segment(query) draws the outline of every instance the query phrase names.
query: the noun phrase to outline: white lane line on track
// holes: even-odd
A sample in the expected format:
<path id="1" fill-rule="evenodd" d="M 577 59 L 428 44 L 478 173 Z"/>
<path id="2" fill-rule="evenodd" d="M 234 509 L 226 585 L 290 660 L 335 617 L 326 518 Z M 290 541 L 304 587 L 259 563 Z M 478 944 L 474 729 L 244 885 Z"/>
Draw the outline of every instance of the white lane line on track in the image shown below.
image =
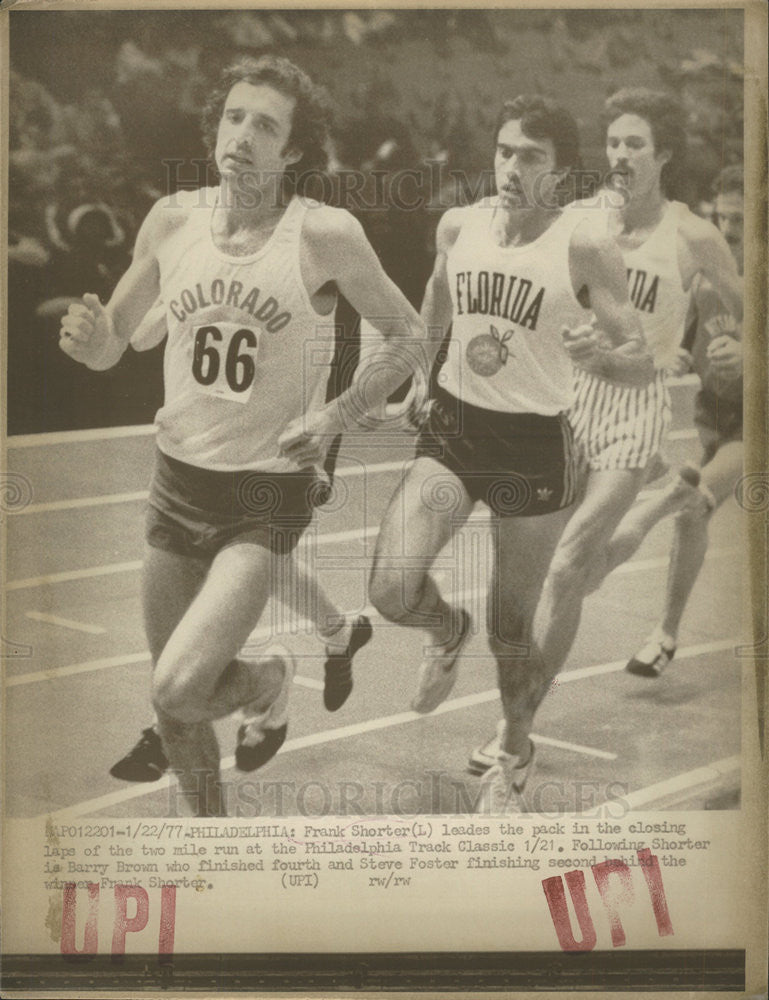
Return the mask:
<path id="1" fill-rule="evenodd" d="M 532 734 L 531 738 L 533 742 L 566 750 L 606 760 L 616 760 L 618 755 L 614 753 L 566 741 L 562 741 L 536 734 Z"/>
<path id="2" fill-rule="evenodd" d="M 94 507 L 146 501 L 149 495 L 147 490 L 108 494 L 31 504 L 14 512 L 15 517 L 88 508 Z M 376 474 L 402 470 L 413 462 L 413 458 L 405 458 L 400 461 L 393 461 L 363 466 L 353 465 L 346 469 L 339 470 L 336 475 L 341 478 L 348 478 L 370 474 Z M 654 490 L 644 490 L 638 496 L 638 500 L 646 499 Z"/>
<path id="3" fill-rule="evenodd" d="M 27 611 L 25 615 L 28 619 L 66 628 L 88 634 L 95 635 L 103 635 L 108 631 L 102 627 L 83 623 L 41 612 L 33 611 Z"/>
<path id="4" fill-rule="evenodd" d="M 286 741 L 278 754 L 300 750 L 403 724 L 415 722 L 427 717 L 414 712 L 408 711 L 389 716 L 310 735 Z M 84 815 L 170 787 L 173 778 L 165 776 L 156 782 L 126 788 L 50 814 L 53 820 Z M 616 755 L 532 734 L 532 741 L 607 759 L 615 759 Z M 446 703 L 433 713 L 454 711 L 466 707 L 468 699 L 460 698 Z M 234 755 L 221 760 L 221 771 L 232 770 L 235 764 Z M 485 693 L 498 698 L 497 690 Z"/>
<path id="5" fill-rule="evenodd" d="M 6 592 L 72 581 L 141 570 L 143 563 L 142 559 L 128 562 L 108 564 L 30 578 L 11 580 L 5 586 Z M 378 533 L 379 528 L 367 528 L 305 536 L 299 543 L 299 549 L 306 549 L 312 541 L 317 545 L 329 545 L 341 542 L 374 538 Z"/>
<path id="6" fill-rule="evenodd" d="M 649 569 L 655 569 L 667 567 L 671 557 L 667 554 L 662 557 L 653 557 L 645 559 L 634 559 L 619 565 L 608 575 L 618 575 L 639 572 Z M 724 558 L 735 555 L 745 555 L 744 551 L 738 545 L 708 550 L 704 559 Z M 593 593 L 600 593 L 600 589 Z"/>
<path id="7" fill-rule="evenodd" d="M 710 786 L 740 771 L 741 761 L 739 754 L 731 757 L 721 759 L 703 767 L 694 769 L 630 793 L 616 800 L 607 800 L 615 804 L 620 803 L 630 809 L 648 808 L 654 803 L 669 799 L 671 796 L 680 798 L 700 787 Z"/>
<path id="8" fill-rule="evenodd" d="M 116 656 L 35 672 L 28 672 L 10 677 L 6 676 L 6 687 L 12 687 L 54 679 L 137 662 L 136 655 L 149 660 L 148 654 L 130 654 L 126 657 Z M 266 640 L 280 636 L 313 634 L 313 625 L 304 618 L 292 623 L 291 631 L 277 633 L 272 625 L 257 627 L 250 635 L 244 648 L 258 640 Z M 616 574 L 624 574 L 667 566 L 669 557 L 665 556 L 655 559 L 630 561 L 612 571 Z M 455 601 L 462 601 L 485 596 L 486 588 L 467 588 L 460 592 L 452 592 L 446 596 Z M 374 623 L 382 623 L 382 618 L 373 606 L 369 605 L 362 609 L 352 609 L 342 612 L 349 616 L 367 614 Z M 708 550 L 706 560 L 734 554 L 740 550 L 736 548 Z M 570 671 L 558 676 L 563 680 L 571 675 Z M 600 672 L 602 668 L 584 668 Z"/>
<path id="9" fill-rule="evenodd" d="M 324 682 L 309 677 L 298 675 L 294 675 L 294 683 L 300 686 L 314 690 L 322 691 L 324 688 Z"/>
<path id="10" fill-rule="evenodd" d="M 143 564 L 142 560 L 133 561 L 90 567 L 79 570 L 68 571 L 36 577 L 11 580 L 6 583 L 5 590 L 12 591 L 33 588 L 53 584 L 141 570 Z M 342 542 L 375 538 L 378 534 L 379 528 L 370 527 L 363 529 L 354 529 L 338 532 L 306 535 L 300 540 L 298 548 L 303 551 L 312 544 L 319 545 L 330 545 Z"/>
<path id="11" fill-rule="evenodd" d="M 143 564 L 142 560 L 110 564 L 51 574 L 37 577 L 11 580 L 4 585 L 7 592 L 66 582 L 74 581 L 140 570 Z"/>
<path id="12" fill-rule="evenodd" d="M 148 490 L 134 492 L 110 494 L 31 504 L 15 512 L 20 516 L 86 508 L 97 506 L 126 503 L 146 500 L 148 496 Z"/>
<path id="13" fill-rule="evenodd" d="M 317 733 L 286 741 L 279 753 L 286 753 L 399 725 L 429 719 L 430 717 L 409 711 Z M 37 818 L 49 816 L 54 820 L 90 814 L 170 787 L 172 778 L 165 776 L 158 781 L 150 784 L 135 785 L 50 813 L 43 814 Z M 498 691 L 494 689 L 446 701 L 430 715 L 443 714 L 497 699 Z M 707 651 L 733 647 L 738 640 L 733 639 L 714 643 L 682 648 L 676 654 L 677 661 L 701 655 Z M 532 739 L 536 742 L 598 756 L 603 755 L 602 751 L 554 740 L 532 733 Z M 575 675 L 574 680 L 594 674 L 620 670 L 624 667 L 624 660 L 568 672 Z M 234 768 L 234 755 L 221 760 L 222 771 Z M 567 674 L 562 674 L 559 679 L 562 684 Z M 640 795 L 643 790 L 632 795 Z"/>
<path id="14" fill-rule="evenodd" d="M 153 424 L 116 427 L 84 429 L 71 431 L 51 432 L 9 436 L 6 440 L 7 448 L 20 448 L 91 441 L 106 440 L 125 437 L 146 436 L 156 433 Z M 699 387 L 700 383 L 698 376 L 691 374 L 680 376 L 674 376 L 667 379 L 667 387 Z"/>
<path id="15" fill-rule="evenodd" d="M 12 677 L 6 677 L 4 686 L 8 688 L 21 686 L 32 683 L 56 680 L 84 673 L 121 666 L 150 662 L 149 652 L 104 658 L 60 668 L 19 675 Z M 296 675 L 294 681 L 298 685 L 316 690 L 323 690 L 324 684 L 312 678 Z"/>
<path id="16" fill-rule="evenodd" d="M 15 512 L 14 516 L 34 515 L 46 513 L 142 501 L 146 500 L 149 494 L 147 490 L 130 492 L 98 495 L 79 498 L 74 498 L 29 505 Z M 343 479 L 403 470 L 413 462 L 413 456 L 407 456 L 402 459 L 376 463 L 352 463 L 338 467 L 336 471 L 336 476 Z M 698 433 L 694 428 L 669 432 L 667 437 L 670 441 L 695 439 Z M 644 499 L 653 491 L 645 490 L 640 493 L 637 499 Z"/>
<path id="17" fill-rule="evenodd" d="M 85 442 L 154 435 L 156 430 L 153 424 L 102 428 L 97 428 L 23 435 L 11 435 L 6 440 L 6 448 L 21 448 L 38 447 L 50 445 L 73 444 Z"/>
<path id="18" fill-rule="evenodd" d="M 150 654 L 144 653 L 97 659 L 67 666 L 48 669 L 44 671 L 28 672 L 13 676 L 6 676 L 5 687 L 12 687 L 55 679 L 148 660 Z M 272 625 L 258 627 L 250 634 L 244 649 L 256 641 L 293 635 L 312 634 L 314 626 L 304 618 L 293 623 L 291 631 L 277 633 Z M 635 566 L 640 570 L 656 568 L 667 565 L 668 558 L 655 560 L 640 560 L 634 563 L 627 563 L 617 568 L 614 573 L 633 573 Z M 485 596 L 485 588 L 468 588 L 460 592 L 454 592 L 447 595 L 451 600 L 462 601 Z M 369 605 L 362 609 L 353 609 L 343 612 L 348 616 L 363 614 L 370 616 L 374 624 L 382 623 L 382 618 L 373 606 Z M 597 673 L 606 672 L 623 667 L 626 661 L 618 661 L 610 664 L 580 669 Z M 710 643 L 687 648 L 706 651 L 724 650 L 730 647 L 730 641 L 720 643 Z M 716 550 L 707 553 L 711 558 L 732 553 L 737 549 Z M 567 682 L 576 671 L 568 671 L 559 675 L 559 683 Z M 731 642 L 732 646 L 740 640 L 736 639 Z M 682 655 L 679 651 L 676 655 L 680 659 Z"/>
<path id="19" fill-rule="evenodd" d="M 558 685 L 594 676 L 615 672 L 624 669 L 628 659 L 625 659 L 606 663 L 564 671 L 558 675 Z M 676 661 L 716 652 L 723 652 L 729 650 L 735 650 L 740 641 L 739 637 L 731 639 L 699 644 L 681 648 L 676 653 Z M 654 683 L 654 679 L 650 679 L 650 683 Z"/>
<path id="20" fill-rule="evenodd" d="M 148 662 L 150 658 L 147 652 L 127 654 L 113 656 L 46 670 L 12 676 L 6 676 L 4 686 L 10 688 L 39 682 L 52 681 L 83 673 L 93 672 L 98 670 L 144 662 Z"/>
<path id="21" fill-rule="evenodd" d="M 29 505 L 14 512 L 14 516 L 21 516 L 80 509 L 104 505 L 111 505 L 143 501 L 150 495 L 147 490 L 130 492 L 107 494 L 53 501 Z M 352 463 L 347 466 L 340 466 L 335 473 L 338 478 L 344 479 L 402 470 L 413 462 L 413 457 L 409 456 L 399 460 L 367 464 Z"/>
<path id="22" fill-rule="evenodd" d="M 499 691 L 496 687 L 489 690 L 455 698 L 438 706 L 430 715 L 435 716 L 464 708 L 499 700 Z M 608 760 L 615 760 L 618 756 L 614 753 L 583 745 L 554 739 L 536 734 L 532 734 L 531 739 L 535 742 L 586 755 Z M 424 718 L 429 716 L 419 716 L 414 713 L 403 713 L 410 717 L 407 721 L 411 721 L 411 717 Z"/>
<path id="23" fill-rule="evenodd" d="M 140 560 L 104 565 L 28 578 L 9 580 L 4 589 L 8 592 L 122 573 L 139 571 L 144 563 Z M 312 540 L 317 545 L 329 545 L 344 541 L 363 540 L 374 540 L 378 535 L 379 527 L 370 527 L 365 529 L 353 529 L 345 531 L 306 536 L 299 542 L 299 549 L 305 549 Z M 614 569 L 612 574 L 637 572 L 641 570 L 666 566 L 669 561 L 669 555 L 642 560 L 631 560 Z M 737 546 L 708 549 L 705 557 L 707 560 L 739 554 L 743 551 Z"/>

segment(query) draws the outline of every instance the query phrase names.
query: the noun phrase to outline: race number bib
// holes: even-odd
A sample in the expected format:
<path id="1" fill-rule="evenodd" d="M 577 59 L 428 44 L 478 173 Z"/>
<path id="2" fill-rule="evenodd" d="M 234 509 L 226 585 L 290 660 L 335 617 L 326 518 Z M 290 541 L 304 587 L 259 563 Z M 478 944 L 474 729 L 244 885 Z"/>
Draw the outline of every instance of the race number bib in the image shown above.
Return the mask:
<path id="1" fill-rule="evenodd" d="M 230 322 L 196 327 L 194 331 L 192 374 L 201 392 L 208 395 L 243 403 L 248 401 L 252 392 L 256 369 L 256 358 L 258 351 L 258 335 L 256 331 Z"/>

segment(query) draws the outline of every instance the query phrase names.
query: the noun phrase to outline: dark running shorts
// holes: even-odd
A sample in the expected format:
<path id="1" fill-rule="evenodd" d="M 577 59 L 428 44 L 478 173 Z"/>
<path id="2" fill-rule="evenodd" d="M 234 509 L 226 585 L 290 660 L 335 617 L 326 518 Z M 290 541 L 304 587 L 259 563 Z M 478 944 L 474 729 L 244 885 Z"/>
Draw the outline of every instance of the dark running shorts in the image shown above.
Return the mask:
<path id="1" fill-rule="evenodd" d="M 432 457 L 454 473 L 461 481 L 472 500 L 484 502 L 499 517 L 534 516 L 553 512 L 571 505 L 576 500 L 577 490 L 578 452 L 574 444 L 571 428 L 564 414 L 553 416 L 523 413 L 506 413 L 484 409 L 465 403 L 438 387 L 435 392 L 430 411 L 417 441 L 416 455 Z"/>
<path id="2" fill-rule="evenodd" d="M 147 541 L 152 546 L 186 556 L 211 560 L 226 545 L 245 542 L 258 545 L 280 553 L 291 552 L 312 519 L 314 507 L 323 502 L 327 488 L 311 470 L 297 473 L 265 473 L 254 471 L 221 472 L 189 465 L 166 455 L 157 448 L 155 469 L 151 485 L 146 526 Z"/>
<path id="3" fill-rule="evenodd" d="M 702 389 L 696 395 L 694 405 L 694 420 L 703 445 L 702 465 L 708 464 L 723 444 L 743 440 L 743 414 L 742 401 L 729 401 L 720 398 L 707 389 Z"/>

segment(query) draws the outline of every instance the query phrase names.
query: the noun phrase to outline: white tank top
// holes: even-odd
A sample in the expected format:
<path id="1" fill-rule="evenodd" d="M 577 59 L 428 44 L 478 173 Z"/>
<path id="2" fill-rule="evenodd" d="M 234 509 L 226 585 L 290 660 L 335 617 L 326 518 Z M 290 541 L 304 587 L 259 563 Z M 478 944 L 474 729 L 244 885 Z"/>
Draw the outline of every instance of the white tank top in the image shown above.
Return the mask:
<path id="1" fill-rule="evenodd" d="M 678 230 L 682 216 L 690 211 L 684 203 L 672 201 L 666 203 L 660 222 L 642 245 L 634 249 L 620 247 L 627 271 L 629 297 L 638 314 L 649 350 L 657 369 L 667 368 L 675 359 L 678 347 L 682 342 L 690 299 L 690 291 L 683 288 L 678 259 Z M 600 218 L 605 232 L 609 232 L 610 211 L 596 209 L 596 201 L 576 202 L 570 209 L 584 211 L 585 217 Z"/>
<path id="2" fill-rule="evenodd" d="M 169 456 L 196 466 L 216 470 L 258 469 L 271 472 L 296 471 L 296 466 L 278 454 L 277 440 L 290 421 L 323 404 L 334 346 L 333 314 L 324 318 L 314 310 L 301 276 L 299 250 L 303 218 L 310 204 L 306 199 L 293 198 L 266 245 L 253 255 L 233 257 L 217 249 L 211 236 L 211 219 L 219 189 L 206 189 L 178 195 L 191 206 L 186 222 L 158 251 L 161 295 L 166 308 L 168 334 L 164 362 L 165 403 L 156 416 L 158 447 Z"/>
<path id="3" fill-rule="evenodd" d="M 439 376 L 440 385 L 453 395 L 476 406 L 499 411 L 554 415 L 570 407 L 574 395 L 572 363 L 562 343 L 561 328 L 579 325 L 588 315 L 574 296 L 569 268 L 569 249 L 572 232 L 580 220 L 567 215 L 559 216 L 543 234 L 526 246 L 506 247 L 497 246 L 489 233 L 496 199 L 486 199 L 469 209 L 455 243 L 447 255 L 447 273 L 453 307 L 452 332 L 445 363 Z"/>

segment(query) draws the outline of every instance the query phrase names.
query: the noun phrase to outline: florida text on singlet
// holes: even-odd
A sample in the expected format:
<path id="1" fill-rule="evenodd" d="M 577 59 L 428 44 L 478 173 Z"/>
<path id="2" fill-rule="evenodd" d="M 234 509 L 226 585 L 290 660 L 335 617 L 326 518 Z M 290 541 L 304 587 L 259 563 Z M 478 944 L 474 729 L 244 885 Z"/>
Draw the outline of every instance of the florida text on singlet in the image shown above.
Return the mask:
<path id="1" fill-rule="evenodd" d="M 690 211 L 684 203 L 670 201 L 665 204 L 659 223 L 641 245 L 631 249 L 620 246 L 627 273 L 628 294 L 641 323 L 647 345 L 657 370 L 672 366 L 676 359 L 677 350 L 683 339 L 691 291 L 684 289 L 680 269 L 678 252 L 679 244 L 678 232 L 682 219 Z M 601 231 L 609 233 L 610 211 L 597 200 L 573 203 L 569 210 L 582 212 L 585 218 L 593 220 Z"/>
<path id="2" fill-rule="evenodd" d="M 535 240 L 523 246 L 503 247 L 496 244 L 490 231 L 497 199 L 485 199 L 465 211 L 463 224 L 447 257 L 447 274 L 453 307 L 452 330 L 446 361 L 438 377 L 443 389 L 473 405 L 496 411 L 554 415 L 569 408 L 573 400 L 573 377 L 571 361 L 563 345 L 561 330 L 586 321 L 587 314 L 575 297 L 569 270 L 569 249 L 571 236 L 579 220 L 563 213 Z"/>
<path id="3" fill-rule="evenodd" d="M 186 463 L 216 470 L 257 469 L 274 472 L 294 471 L 296 466 L 278 455 L 278 438 L 292 420 L 323 404 L 334 345 L 333 316 L 320 316 L 313 307 L 301 276 L 299 252 L 303 220 L 310 202 L 294 197 L 265 246 L 249 256 L 229 256 L 214 245 L 210 223 L 218 191 L 206 189 L 178 196 L 189 204 L 189 215 L 178 231 L 158 250 L 161 295 L 166 308 L 168 335 L 164 363 L 165 401 L 156 418 L 158 447 L 165 453 Z"/>

